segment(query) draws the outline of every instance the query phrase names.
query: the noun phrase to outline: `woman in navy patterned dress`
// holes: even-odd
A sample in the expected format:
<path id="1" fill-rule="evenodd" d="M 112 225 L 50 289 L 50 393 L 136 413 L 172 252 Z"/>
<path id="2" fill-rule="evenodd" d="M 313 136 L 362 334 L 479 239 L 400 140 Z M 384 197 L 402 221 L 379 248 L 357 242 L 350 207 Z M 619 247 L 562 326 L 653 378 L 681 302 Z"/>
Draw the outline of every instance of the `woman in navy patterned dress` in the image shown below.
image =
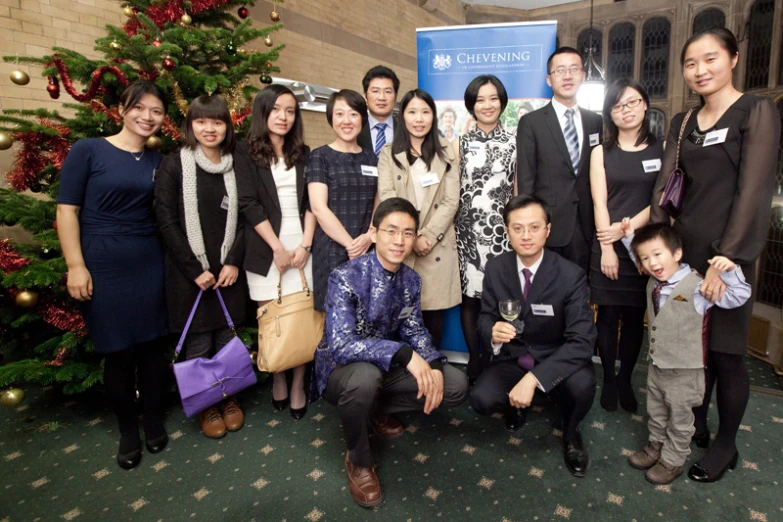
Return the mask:
<path id="1" fill-rule="evenodd" d="M 368 117 L 366 103 L 359 93 L 346 89 L 333 94 L 330 98 L 326 110 L 327 120 L 336 134 L 335 141 L 312 151 L 309 157 L 307 172 L 308 187 L 311 209 L 318 222 L 313 244 L 313 272 L 315 308 L 323 312 L 329 274 L 334 268 L 367 252 L 371 244 L 370 228 L 373 211 L 377 201 L 377 158 L 373 151 L 361 148 L 357 143 L 357 138 Z"/>
<path id="2" fill-rule="evenodd" d="M 501 81 L 491 74 L 475 77 L 465 90 L 465 106 L 477 122 L 476 128 L 451 143 L 458 158 L 461 183 L 460 207 L 456 217 L 456 232 L 463 298 L 461 308 L 462 329 L 470 355 L 467 371 L 468 378 L 474 382 L 481 370 L 481 357 L 477 327 L 477 321 L 480 309 L 484 270 L 487 261 L 509 250 L 502 213 L 506 204 L 513 196 L 516 165 L 516 139 L 514 134 L 505 130 L 499 122 L 508 101 L 507 93 Z"/>

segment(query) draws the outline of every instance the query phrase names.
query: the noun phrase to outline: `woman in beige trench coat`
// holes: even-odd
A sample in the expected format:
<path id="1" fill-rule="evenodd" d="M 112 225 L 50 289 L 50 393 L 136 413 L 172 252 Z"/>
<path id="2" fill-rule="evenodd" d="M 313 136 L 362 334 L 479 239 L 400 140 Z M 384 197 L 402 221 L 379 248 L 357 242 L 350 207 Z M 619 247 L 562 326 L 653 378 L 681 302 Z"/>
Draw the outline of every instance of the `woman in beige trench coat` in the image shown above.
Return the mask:
<path id="1" fill-rule="evenodd" d="M 437 111 L 434 101 L 426 91 L 415 89 L 405 94 L 400 102 L 401 125 L 397 125 L 393 142 L 382 149 L 378 165 L 378 188 L 380 201 L 393 197 L 401 197 L 410 201 L 420 212 L 419 232 L 413 251 L 405 262 L 419 274 L 422 280 L 421 306 L 425 325 L 433 338 L 433 345 L 439 349 L 443 332 L 443 311 L 461 303 L 461 293 L 454 221 L 459 202 L 460 180 L 455 156 L 447 141 L 440 136 L 436 125 Z"/>

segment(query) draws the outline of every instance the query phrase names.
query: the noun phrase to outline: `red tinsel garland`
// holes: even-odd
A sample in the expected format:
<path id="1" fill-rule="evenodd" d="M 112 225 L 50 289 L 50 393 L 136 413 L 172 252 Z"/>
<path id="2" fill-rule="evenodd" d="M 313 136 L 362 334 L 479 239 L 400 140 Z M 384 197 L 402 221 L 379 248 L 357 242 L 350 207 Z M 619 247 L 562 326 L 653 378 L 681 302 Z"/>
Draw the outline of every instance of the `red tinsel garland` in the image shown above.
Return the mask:
<path id="1" fill-rule="evenodd" d="M 177 127 L 171 120 L 167 115 L 161 128 L 163 133 L 175 140 L 180 140 L 181 135 Z"/>
<path id="2" fill-rule="evenodd" d="M 47 323 L 59 329 L 73 332 L 79 336 L 86 335 L 86 325 L 80 312 L 68 309 L 53 300 L 44 300 L 37 308 L 43 319 Z"/>
<path id="3" fill-rule="evenodd" d="M 179 20 L 185 12 L 182 0 L 168 0 L 156 5 L 152 5 L 144 11 L 144 14 L 162 30 L 166 24 Z M 204 12 L 216 9 L 228 3 L 228 0 L 191 0 L 191 6 L 188 10 L 189 15 L 197 15 Z M 136 35 L 142 25 L 136 17 L 131 17 L 122 29 L 130 36 Z"/>
<path id="4" fill-rule="evenodd" d="M 64 361 L 67 350 L 64 346 L 58 349 L 57 354 L 55 359 L 46 362 L 45 365 L 48 366 L 61 367 Z"/>
<path id="5" fill-rule="evenodd" d="M 22 147 L 16 158 L 12 167 L 6 174 L 7 179 L 14 190 L 21 192 L 38 183 L 40 174 L 47 165 L 52 164 L 56 169 L 60 169 L 70 148 L 70 143 L 68 139 L 70 132 L 69 128 L 57 125 L 49 121 L 41 119 L 42 124 L 59 132 L 60 136 L 52 136 L 35 132 L 20 132 L 15 134 L 15 141 L 21 143 Z"/>
<path id="6" fill-rule="evenodd" d="M 100 112 L 106 114 L 115 124 L 119 124 L 122 120 L 117 107 L 109 109 L 101 102 L 93 99 L 90 103 L 91 108 L 94 113 Z"/>
<path id="7" fill-rule="evenodd" d="M 231 115 L 233 124 L 236 127 L 242 124 L 247 117 L 251 114 L 252 110 L 251 108 L 247 108 L 239 112 Z"/>
<path id="8" fill-rule="evenodd" d="M 19 255 L 14 249 L 9 239 L 2 239 L 0 242 L 0 269 L 7 274 L 16 271 L 30 263 L 30 260 Z"/>
<path id="9" fill-rule="evenodd" d="M 61 59 L 55 57 L 49 65 L 54 65 L 57 69 L 59 73 L 66 91 L 77 101 L 84 102 L 91 100 L 99 93 L 106 93 L 101 84 L 102 76 L 107 73 L 114 74 L 121 85 L 127 86 L 129 82 L 127 78 L 118 67 L 109 65 L 103 66 L 93 72 L 89 88 L 84 94 L 79 94 L 73 87 L 72 79 L 70 77 L 66 66 Z"/>

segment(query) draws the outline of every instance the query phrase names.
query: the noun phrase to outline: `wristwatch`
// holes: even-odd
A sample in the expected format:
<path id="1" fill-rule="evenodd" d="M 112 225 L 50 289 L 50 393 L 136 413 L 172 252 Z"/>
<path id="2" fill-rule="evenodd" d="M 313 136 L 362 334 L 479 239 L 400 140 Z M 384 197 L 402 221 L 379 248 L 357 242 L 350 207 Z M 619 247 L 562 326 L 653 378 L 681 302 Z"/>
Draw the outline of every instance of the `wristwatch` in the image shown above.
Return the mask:
<path id="1" fill-rule="evenodd" d="M 312 246 L 299 245 L 301 247 L 309 253 L 313 252 L 312 251 Z"/>

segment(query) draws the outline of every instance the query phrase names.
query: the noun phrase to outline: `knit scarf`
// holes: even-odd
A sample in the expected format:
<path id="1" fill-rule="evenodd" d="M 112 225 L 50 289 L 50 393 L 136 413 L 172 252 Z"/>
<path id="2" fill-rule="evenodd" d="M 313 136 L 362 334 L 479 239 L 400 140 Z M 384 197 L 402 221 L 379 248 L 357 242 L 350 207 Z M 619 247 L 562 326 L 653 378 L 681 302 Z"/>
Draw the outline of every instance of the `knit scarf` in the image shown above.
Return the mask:
<path id="1" fill-rule="evenodd" d="M 205 155 L 199 145 L 194 151 L 186 147 L 180 150 L 182 173 L 182 186 L 185 216 L 185 222 L 188 241 L 193 252 L 205 271 L 211 269 L 207 257 L 198 208 L 197 183 L 197 165 L 206 172 L 211 174 L 222 175 L 228 197 L 229 205 L 224 238 L 221 248 L 220 260 L 223 264 L 234 242 L 238 218 L 238 204 L 236 183 L 232 155 L 222 155 L 219 165 L 212 163 Z"/>

